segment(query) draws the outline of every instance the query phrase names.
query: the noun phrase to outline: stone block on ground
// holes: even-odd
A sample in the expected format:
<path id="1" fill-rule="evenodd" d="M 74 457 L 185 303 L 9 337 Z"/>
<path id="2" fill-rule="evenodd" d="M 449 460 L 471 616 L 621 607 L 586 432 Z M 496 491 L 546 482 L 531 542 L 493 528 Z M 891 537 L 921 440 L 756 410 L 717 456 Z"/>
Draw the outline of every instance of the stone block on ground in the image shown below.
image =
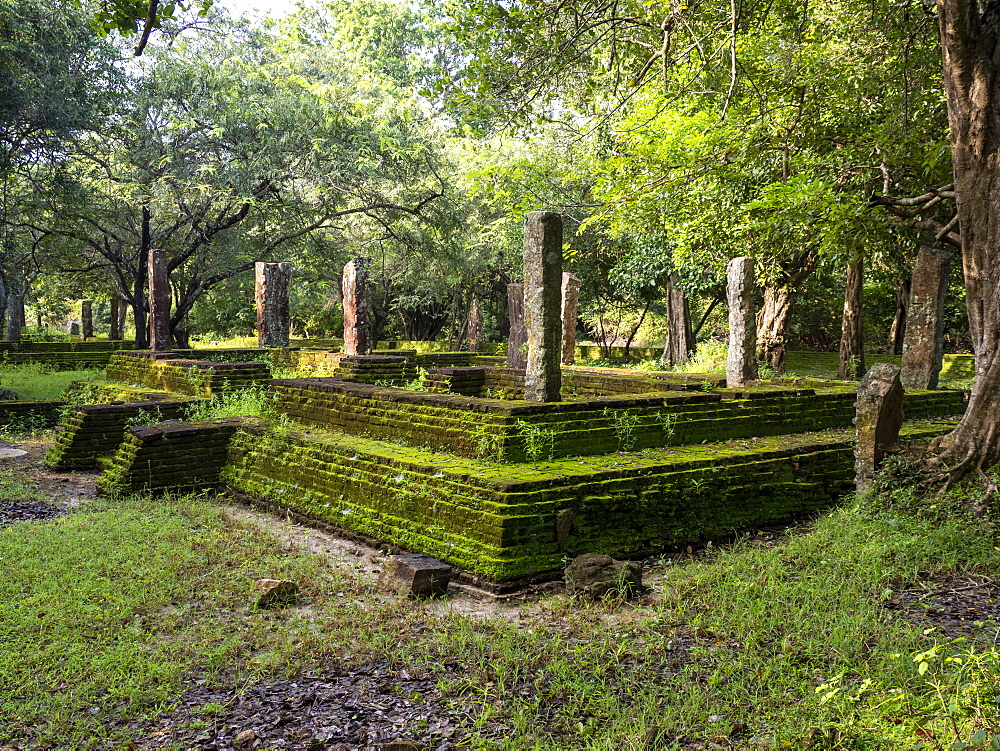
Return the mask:
<path id="1" fill-rule="evenodd" d="M 855 481 L 858 491 L 866 490 L 886 453 L 898 442 L 903 420 L 903 388 L 900 381 L 900 367 L 887 363 L 880 363 L 873 366 L 860 382 L 857 395 L 855 424 L 857 435 L 855 447 Z"/>
<path id="2" fill-rule="evenodd" d="M 287 580 L 260 579 L 255 583 L 254 591 L 257 596 L 257 606 L 263 608 L 295 604 L 298 600 L 299 588 L 294 582 Z"/>
<path id="3" fill-rule="evenodd" d="M 413 597 L 426 597 L 443 596 L 447 591 L 452 570 L 450 566 L 428 555 L 419 554 L 390 555 L 380 578 L 380 586 L 386 590 Z"/>
<path id="4" fill-rule="evenodd" d="M 638 592 L 642 586 L 642 567 L 638 562 L 616 560 L 607 555 L 589 553 L 575 558 L 565 570 L 565 580 L 568 592 L 579 593 L 598 598 L 611 594 L 629 595 Z"/>

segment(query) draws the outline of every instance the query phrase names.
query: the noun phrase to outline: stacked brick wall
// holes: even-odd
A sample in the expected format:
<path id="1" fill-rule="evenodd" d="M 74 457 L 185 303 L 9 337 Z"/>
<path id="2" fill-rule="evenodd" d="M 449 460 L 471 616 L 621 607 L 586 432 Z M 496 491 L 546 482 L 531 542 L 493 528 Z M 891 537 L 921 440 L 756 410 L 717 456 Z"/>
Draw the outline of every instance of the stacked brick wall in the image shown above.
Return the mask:
<path id="1" fill-rule="evenodd" d="M 96 465 L 98 457 L 113 455 L 123 440 L 126 427 L 132 422 L 137 421 L 147 423 L 183 419 L 185 410 L 192 400 L 156 400 L 114 404 L 80 405 L 67 410 L 59 424 L 60 433 L 45 458 L 46 466 L 58 470 L 88 468 Z"/>
<path id="2" fill-rule="evenodd" d="M 55 370 L 65 370 L 106 367 L 113 352 L 122 348 L 123 343 L 103 341 L 93 342 L 38 342 L 23 341 L 19 342 L 0 342 L 0 357 L 5 364 L 43 364 Z"/>
<path id="3" fill-rule="evenodd" d="M 219 484 L 221 472 L 227 461 L 227 448 L 232 437 L 247 418 L 234 417 L 194 422 L 162 423 L 150 426 L 134 426 L 127 429 L 122 443 L 115 454 L 108 469 L 101 476 L 98 483 L 99 492 L 106 494 L 173 488 L 214 488 Z"/>
<path id="4" fill-rule="evenodd" d="M 114 354 L 108 366 L 107 375 L 109 380 L 195 396 L 205 396 L 248 387 L 266 385 L 270 379 L 270 371 L 267 365 L 260 363 L 217 363 L 198 360 L 178 359 L 174 353 L 156 353 L 145 351 L 122 351 Z"/>
<path id="5" fill-rule="evenodd" d="M 782 520 L 830 506 L 853 486 L 852 430 L 825 434 L 663 450 L 652 454 L 600 457 L 585 461 L 564 460 L 545 466 L 499 467 L 364 439 L 287 433 L 267 435 L 240 430 L 231 443 L 225 482 L 234 489 L 366 535 L 438 557 L 467 570 L 499 582 L 561 568 L 565 557 L 588 551 L 629 557 L 700 539 L 714 539 L 746 526 Z M 909 427 L 906 431 L 911 438 L 931 437 L 950 428 L 946 425 Z"/>
<path id="6" fill-rule="evenodd" d="M 356 435 L 365 435 L 443 450 L 459 455 L 509 462 L 560 456 L 588 456 L 611 452 L 741 438 L 779 435 L 850 426 L 853 420 L 855 393 L 850 388 L 828 389 L 824 394 L 798 388 L 762 388 L 719 393 L 661 392 L 623 398 L 601 397 L 585 401 L 540 404 L 401 391 L 329 379 L 273 380 L 278 409 L 298 421 Z M 951 391 L 909 392 L 906 397 L 907 416 L 916 419 L 960 413 L 964 408 L 963 393 Z M 540 454 L 530 455 L 532 444 L 542 447 Z"/>
<path id="7" fill-rule="evenodd" d="M 57 424 L 61 410 L 66 402 L 60 400 L 44 401 L 32 401 L 0 401 L 0 427 L 16 432 L 27 432 L 49 428 Z"/>

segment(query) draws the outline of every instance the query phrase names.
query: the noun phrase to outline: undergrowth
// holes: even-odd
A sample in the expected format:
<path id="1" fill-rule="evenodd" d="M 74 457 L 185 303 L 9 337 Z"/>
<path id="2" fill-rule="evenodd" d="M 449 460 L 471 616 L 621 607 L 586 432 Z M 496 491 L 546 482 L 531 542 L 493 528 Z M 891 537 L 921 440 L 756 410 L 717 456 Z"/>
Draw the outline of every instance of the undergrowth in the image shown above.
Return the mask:
<path id="1" fill-rule="evenodd" d="M 985 624 L 965 641 L 942 637 L 881 606 L 893 592 L 942 575 L 991 574 L 1000 566 L 997 535 L 991 524 L 967 511 L 975 485 L 945 498 L 932 513 L 910 491 L 871 493 L 782 536 L 749 535 L 705 554 L 664 559 L 651 579 L 652 594 L 636 602 L 612 599 L 591 603 L 556 594 L 494 616 L 481 606 L 467 616 L 460 605 L 416 602 L 380 595 L 366 574 L 329 565 L 230 518 L 214 503 L 198 496 L 133 497 L 101 502 L 51 522 L 19 524 L 0 530 L 0 679 L 0 741 L 32 742 L 40 747 L 91 748 L 140 741 L 140 723 L 176 701 L 194 677 L 211 685 L 247 687 L 262 677 L 292 677 L 300 670 L 334 662 L 344 668 L 384 658 L 394 670 L 435 677 L 439 694 L 471 702 L 475 711 L 463 717 L 471 749 L 793 748 L 878 750 L 988 748 L 1000 730 L 1000 658 L 996 650 L 997 624 Z M 263 576 L 300 581 L 309 607 L 259 612 L 252 605 L 251 582 Z M 0 483 L 0 494 L 21 494 L 11 479 Z"/>
<path id="2" fill-rule="evenodd" d="M 54 370 L 45 364 L 33 363 L 29 364 L 0 364 L 0 387 L 16 392 L 20 400 L 57 400 L 72 381 L 90 381 L 104 378 L 104 369 Z"/>

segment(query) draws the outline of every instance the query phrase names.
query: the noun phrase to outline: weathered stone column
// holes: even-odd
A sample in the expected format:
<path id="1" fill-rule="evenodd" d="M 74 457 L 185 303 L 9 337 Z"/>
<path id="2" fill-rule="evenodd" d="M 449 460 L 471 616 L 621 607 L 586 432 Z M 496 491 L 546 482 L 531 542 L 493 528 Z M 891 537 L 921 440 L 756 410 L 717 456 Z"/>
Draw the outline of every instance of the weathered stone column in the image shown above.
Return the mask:
<path id="1" fill-rule="evenodd" d="M 561 297 L 562 335 L 562 357 L 561 361 L 563 365 L 572 365 L 575 361 L 577 314 L 581 281 L 577 276 L 569 272 L 563 272 L 562 277 Z"/>
<path id="2" fill-rule="evenodd" d="M 117 295 L 110 300 L 110 321 L 109 340 L 124 340 L 125 323 L 127 308 L 127 302 L 122 298 Z"/>
<path id="3" fill-rule="evenodd" d="M 75 321 L 70 321 L 67 325 L 67 331 L 71 336 L 80 334 L 80 326 L 79 322 Z"/>
<path id="4" fill-rule="evenodd" d="M 756 287 L 753 258 L 747 257 L 736 257 L 727 264 L 727 295 L 729 310 L 729 344 L 727 362 L 727 387 L 742 387 L 749 381 L 756 380 L 758 375 L 756 356 L 757 335 L 756 326 L 756 313 L 754 296 Z"/>
<path id="5" fill-rule="evenodd" d="M 149 253 L 148 272 L 149 288 L 148 292 L 149 308 L 149 329 L 150 349 L 156 351 L 166 351 L 171 349 L 170 320 L 170 293 L 167 254 L 165 250 L 151 249 Z"/>
<path id="6" fill-rule="evenodd" d="M 475 353 L 480 351 L 483 339 L 484 331 L 484 320 L 482 310 L 478 298 L 473 297 L 471 300 L 468 313 L 466 338 L 468 351 Z"/>
<path id="7" fill-rule="evenodd" d="M 289 291 L 293 266 L 292 262 L 270 263 L 257 262 L 255 266 L 255 296 L 257 319 L 258 347 L 289 347 L 290 316 L 289 309 Z"/>
<path id="8" fill-rule="evenodd" d="M 94 337 L 92 300 L 83 300 L 81 303 L 81 337 L 85 341 Z"/>
<path id="9" fill-rule="evenodd" d="M 344 349 L 344 354 L 349 355 L 365 355 L 368 350 L 368 305 L 366 289 L 368 259 L 357 257 L 345 264 L 343 275 Z"/>
<path id="10" fill-rule="evenodd" d="M 855 481 L 858 492 L 867 490 L 877 469 L 888 450 L 898 442 L 899 433 L 903 420 L 903 388 L 899 379 L 900 367 L 887 363 L 879 363 L 874 365 L 862 379 L 857 392 L 856 411 Z"/>
<path id="11" fill-rule="evenodd" d="M 562 278 L 562 221 L 559 213 L 538 211 L 529 213 L 526 217 L 524 235 L 524 300 L 525 320 L 528 333 L 528 349 L 525 376 L 525 400 L 541 402 L 553 402 L 561 400 L 561 372 L 560 367 L 562 348 L 561 286 Z"/>
<path id="12" fill-rule="evenodd" d="M 507 284 L 507 296 L 509 324 L 509 334 L 507 352 L 507 367 L 525 369 L 527 362 L 527 331 L 524 310 L 524 285 L 519 283 Z"/>
<path id="13" fill-rule="evenodd" d="M 671 275 L 668 280 L 666 292 L 667 314 L 668 324 L 667 335 L 661 361 L 670 365 L 675 365 L 690 362 L 690 354 L 695 348 L 694 336 L 691 324 L 689 306 L 686 294 L 678 285 L 678 275 Z"/>
<path id="14" fill-rule="evenodd" d="M 902 362 L 901 384 L 908 389 L 933 389 L 937 387 L 943 355 L 944 308 L 948 286 L 952 254 L 947 251 L 923 246 L 919 251 L 912 277 L 910 303 L 907 315 Z"/>

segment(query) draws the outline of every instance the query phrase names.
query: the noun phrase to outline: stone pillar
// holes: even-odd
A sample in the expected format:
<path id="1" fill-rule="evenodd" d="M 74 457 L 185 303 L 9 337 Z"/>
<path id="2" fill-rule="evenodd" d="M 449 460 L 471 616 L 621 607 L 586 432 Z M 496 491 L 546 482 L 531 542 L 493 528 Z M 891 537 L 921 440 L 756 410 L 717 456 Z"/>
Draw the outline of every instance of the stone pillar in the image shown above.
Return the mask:
<path id="1" fill-rule="evenodd" d="M 863 491 L 868 489 L 875 472 L 888 450 L 898 442 L 899 433 L 903 420 L 903 388 L 899 379 L 900 367 L 887 363 L 879 363 L 874 365 L 862 379 L 857 392 L 855 425 L 856 429 L 855 464 L 857 491 Z"/>
<path id="2" fill-rule="evenodd" d="M 80 334 L 80 326 L 79 322 L 75 321 L 70 321 L 67 326 L 68 332 L 71 336 Z"/>
<path id="3" fill-rule="evenodd" d="M 943 354 L 944 308 L 948 286 L 952 254 L 947 251 L 922 246 L 919 251 L 912 276 L 910 304 L 907 315 L 902 362 L 902 386 L 908 389 L 933 389 L 937 387 Z"/>
<path id="4" fill-rule="evenodd" d="M 524 235 L 524 309 L 528 340 L 524 398 L 529 401 L 554 402 L 561 400 L 561 361 L 563 337 L 561 307 L 562 259 L 562 221 L 559 213 L 538 211 L 529 213 L 526 217 Z"/>
<path id="5" fill-rule="evenodd" d="M 524 311 L 524 285 L 519 283 L 507 284 L 507 296 L 509 325 L 509 335 L 507 351 L 507 367 L 525 369 L 527 362 L 527 332 Z"/>
<path id="6" fill-rule="evenodd" d="M 561 361 L 563 365 L 572 365 L 575 361 L 577 315 L 579 296 L 579 292 L 581 285 L 581 280 L 572 273 L 566 272 L 562 274 L 561 301 L 562 331 L 562 352 Z"/>
<path id="7" fill-rule="evenodd" d="M 468 351 L 475 353 L 480 351 L 483 339 L 484 329 L 484 320 L 482 310 L 478 298 L 473 297 L 471 300 L 468 313 L 466 338 Z"/>
<path id="8" fill-rule="evenodd" d="M 727 264 L 727 295 L 729 310 L 729 344 L 727 362 L 727 386 L 731 388 L 745 386 L 748 381 L 756 380 L 758 375 L 756 356 L 757 337 L 755 299 L 756 286 L 753 259 L 749 257 L 736 257 Z"/>
<path id="9" fill-rule="evenodd" d="M 83 300 L 81 303 L 81 337 L 85 341 L 94 337 L 92 300 Z"/>
<path id="10" fill-rule="evenodd" d="M 368 259 L 357 257 L 345 264 L 343 275 L 344 349 L 345 355 L 365 355 L 368 349 L 368 307 L 366 289 Z"/>
<path id="11" fill-rule="evenodd" d="M 170 295 L 168 265 L 166 250 L 152 249 L 149 252 L 148 271 L 149 331 L 150 349 L 156 351 L 168 351 L 171 347 L 170 322 Z"/>
<path id="12" fill-rule="evenodd" d="M 272 263 L 257 262 L 255 266 L 255 295 L 257 319 L 258 347 L 289 347 L 290 316 L 289 309 L 289 295 L 290 283 L 293 266 L 292 262 Z"/>
<path id="13" fill-rule="evenodd" d="M 109 339 L 115 341 L 124 339 L 125 323 L 127 308 L 127 302 L 121 297 L 117 295 L 110 300 L 110 322 Z"/>

